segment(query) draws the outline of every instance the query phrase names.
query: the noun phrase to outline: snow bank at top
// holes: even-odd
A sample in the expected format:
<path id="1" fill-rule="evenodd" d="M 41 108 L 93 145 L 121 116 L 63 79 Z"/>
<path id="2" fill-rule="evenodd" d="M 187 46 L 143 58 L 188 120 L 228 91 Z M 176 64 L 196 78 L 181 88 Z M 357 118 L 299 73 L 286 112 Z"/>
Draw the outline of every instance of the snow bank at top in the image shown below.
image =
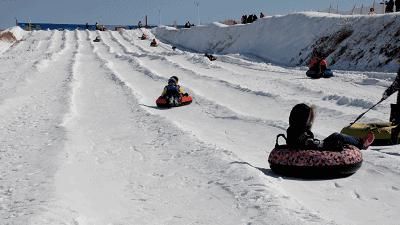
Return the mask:
<path id="1" fill-rule="evenodd" d="M 397 67 L 396 58 L 400 57 L 400 22 L 399 13 L 370 16 L 346 16 L 333 14 L 312 12 L 305 12 L 279 16 L 266 17 L 251 24 L 229 26 L 215 22 L 206 26 L 193 27 L 189 29 L 173 29 L 166 27 L 155 28 L 153 32 L 158 38 L 175 46 L 199 52 L 209 52 L 222 54 L 239 53 L 258 57 L 274 63 L 290 66 L 306 65 L 309 60 L 314 49 L 321 51 L 327 58 L 331 65 L 335 69 L 386 71 L 396 71 Z"/>

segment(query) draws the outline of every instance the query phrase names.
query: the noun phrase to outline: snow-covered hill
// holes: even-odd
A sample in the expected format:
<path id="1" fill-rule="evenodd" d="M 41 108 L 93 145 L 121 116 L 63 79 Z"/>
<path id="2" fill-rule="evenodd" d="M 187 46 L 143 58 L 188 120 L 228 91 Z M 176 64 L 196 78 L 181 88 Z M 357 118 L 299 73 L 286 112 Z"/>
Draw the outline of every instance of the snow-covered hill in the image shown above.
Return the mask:
<path id="1" fill-rule="evenodd" d="M 179 30 L 169 27 L 156 28 L 154 32 L 158 38 L 173 45 L 198 52 L 204 52 L 224 54 L 230 53 L 234 54 L 238 53 L 258 57 L 270 62 L 291 66 L 306 65 L 313 50 L 318 49 L 325 55 L 334 69 L 393 72 L 397 70 L 396 62 L 400 55 L 400 13 L 370 16 L 345 16 L 333 14 L 309 12 L 305 13 L 290 14 L 285 16 L 276 16 L 260 19 L 251 24 L 228 26 L 219 23 Z"/>
<path id="2" fill-rule="evenodd" d="M 156 49 L 149 46 L 150 40 L 139 40 L 142 30 L 117 32 L 71 31 L 45 31 L 23 32 L 23 38 L 8 48 L 0 56 L 0 224 L 70 225 L 199 224 L 397 224 L 400 218 L 400 150 L 399 146 L 385 147 L 373 147 L 363 152 L 364 160 L 362 168 L 351 177 L 331 180 L 305 180 L 280 177 L 270 171 L 266 158 L 274 146 L 276 136 L 287 128 L 290 109 L 297 103 L 305 102 L 317 105 L 317 115 L 314 130 L 318 138 L 339 130 L 380 99 L 381 94 L 394 78 L 393 73 L 337 72 L 337 76 L 331 79 L 313 80 L 305 79 L 305 69 L 287 68 L 248 60 L 238 55 L 221 55 L 213 63 L 200 54 L 171 49 L 171 45 L 161 43 Z M 162 110 L 155 107 L 155 100 L 171 75 L 179 76 L 181 85 L 194 97 L 194 103 L 184 107 Z M 389 103 L 393 101 L 392 97 L 367 114 L 363 121 L 387 121 L 389 116 Z M 96 44 L 92 41 L 98 35 L 102 41 Z M 153 37 L 147 29 L 142 31 Z"/>

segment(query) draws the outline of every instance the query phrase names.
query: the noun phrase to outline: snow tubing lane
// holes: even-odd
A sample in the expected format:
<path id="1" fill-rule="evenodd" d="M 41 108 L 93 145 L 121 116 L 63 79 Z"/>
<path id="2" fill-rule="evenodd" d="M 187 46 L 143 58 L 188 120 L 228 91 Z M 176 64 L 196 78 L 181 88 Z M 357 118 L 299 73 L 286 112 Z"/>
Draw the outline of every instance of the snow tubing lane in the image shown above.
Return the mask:
<path id="1" fill-rule="evenodd" d="M 162 96 L 160 96 L 156 101 L 157 106 L 162 108 L 166 108 L 173 107 L 169 105 L 166 99 Z M 181 106 L 187 105 L 191 103 L 193 99 L 192 98 L 191 96 L 182 96 L 181 99 L 181 101 L 179 105 L 178 106 L 178 107 Z"/>
<path id="2" fill-rule="evenodd" d="M 275 173 L 291 177 L 308 178 L 315 178 L 319 179 L 324 178 L 333 178 L 346 177 L 352 175 L 361 167 L 363 159 L 361 151 L 356 147 L 351 145 L 345 146 L 342 151 L 327 151 L 315 150 L 291 149 L 286 145 L 282 146 L 279 146 L 272 150 L 269 156 L 268 160 L 271 170 Z"/>
<path id="3" fill-rule="evenodd" d="M 373 132 L 375 136 L 375 139 L 371 146 L 383 146 L 392 145 L 391 139 L 391 135 L 392 129 L 396 127 L 398 125 L 393 125 L 393 124 L 389 122 L 387 123 L 356 123 L 352 125 L 346 127 L 341 130 L 341 133 L 357 137 L 364 137 L 366 136 L 368 132 Z M 399 144 L 400 142 L 400 136 L 399 134 L 398 138 Z"/>

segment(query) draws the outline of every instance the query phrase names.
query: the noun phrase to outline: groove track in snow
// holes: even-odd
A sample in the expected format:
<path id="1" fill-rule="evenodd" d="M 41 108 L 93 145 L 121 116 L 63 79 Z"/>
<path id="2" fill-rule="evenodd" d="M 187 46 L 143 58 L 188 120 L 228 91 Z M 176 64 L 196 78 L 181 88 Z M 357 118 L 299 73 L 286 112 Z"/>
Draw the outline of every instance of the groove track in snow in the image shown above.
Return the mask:
<path id="1" fill-rule="evenodd" d="M 34 214 L 38 214 L 51 198 L 53 188 L 54 173 L 58 166 L 57 162 L 60 146 L 63 146 L 64 130 L 59 126 L 66 111 L 66 107 L 69 78 L 68 67 L 69 69 L 68 52 L 66 52 L 58 58 L 51 61 L 52 68 L 44 68 L 40 73 L 33 68 L 33 64 L 30 64 L 29 81 L 19 87 L 15 87 L 15 94 L 6 99 L 2 102 L 0 110 L 1 118 L 0 123 L 2 156 L 0 160 L 1 167 L 0 194 L 1 203 L 0 224 L 28 224 Z M 72 35 L 69 31 L 64 44 L 70 46 L 74 41 Z M 30 38 L 41 40 L 41 33 L 37 33 Z M 37 54 L 44 53 L 47 49 L 42 47 L 37 50 Z M 29 59 L 32 63 L 38 59 Z M 50 42 L 54 41 L 52 35 Z M 60 72 L 54 74 L 54 70 Z"/>

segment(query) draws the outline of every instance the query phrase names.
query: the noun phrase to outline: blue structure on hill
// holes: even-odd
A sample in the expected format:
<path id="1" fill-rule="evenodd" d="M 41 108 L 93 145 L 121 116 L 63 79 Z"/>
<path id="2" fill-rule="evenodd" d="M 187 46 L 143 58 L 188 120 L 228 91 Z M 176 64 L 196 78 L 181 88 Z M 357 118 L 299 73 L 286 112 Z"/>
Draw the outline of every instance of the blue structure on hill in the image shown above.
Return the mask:
<path id="1" fill-rule="evenodd" d="M 95 30 L 95 25 L 75 24 L 62 24 L 42 23 L 32 23 L 18 22 L 17 25 L 23 29 L 26 30 L 49 30 L 47 29 L 54 30 L 85 30 L 83 29 Z M 139 27 L 137 26 L 131 25 L 133 26 L 125 25 L 104 25 L 104 27 L 108 30 L 115 30 L 119 28 L 128 29 L 136 29 Z M 150 26 L 147 27 L 149 28 L 153 28 L 157 26 L 152 25 Z"/>

